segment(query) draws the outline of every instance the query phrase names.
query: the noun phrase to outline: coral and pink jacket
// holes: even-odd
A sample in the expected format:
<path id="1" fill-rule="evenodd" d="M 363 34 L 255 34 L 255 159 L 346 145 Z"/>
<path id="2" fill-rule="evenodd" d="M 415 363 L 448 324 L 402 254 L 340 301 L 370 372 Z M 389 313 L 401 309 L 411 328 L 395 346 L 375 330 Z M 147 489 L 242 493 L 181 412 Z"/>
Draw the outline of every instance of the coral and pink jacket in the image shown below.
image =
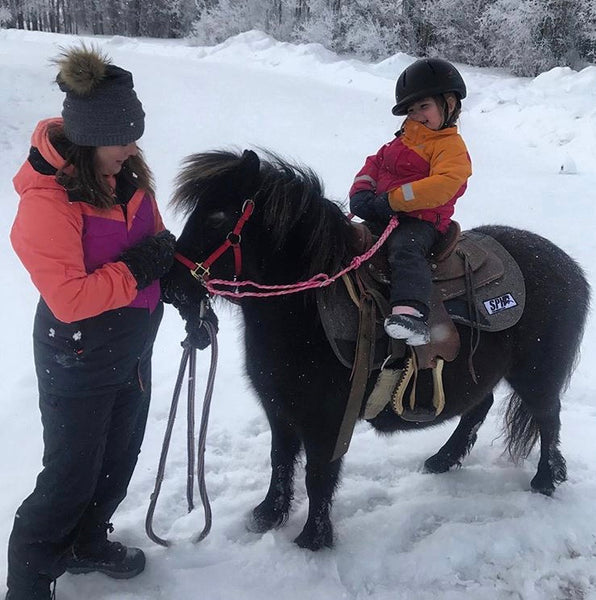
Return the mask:
<path id="1" fill-rule="evenodd" d="M 470 158 L 465 145 L 455 126 L 438 131 L 432 130 L 418 122 L 406 119 L 395 139 L 381 147 L 375 155 L 369 156 L 356 176 L 349 193 L 350 197 L 360 190 L 373 190 L 377 195 L 387 192 L 390 206 L 394 211 L 431 222 L 440 232 L 445 232 L 453 215 L 455 202 L 466 190 L 468 179 L 472 173 Z"/>
<path id="2" fill-rule="evenodd" d="M 119 174 L 113 181 L 118 204 L 108 209 L 100 209 L 76 197 L 76 193 L 68 191 L 56 181 L 55 174 L 65 161 L 48 140 L 48 126 L 61 123 L 61 119 L 49 119 L 39 123 L 33 134 L 30 155 L 12 181 L 21 200 L 11 232 L 12 245 L 41 295 L 34 326 L 34 347 L 38 378 L 43 388 L 57 393 L 78 392 L 134 381 L 140 357 L 150 352 L 163 309 L 160 299 L 160 285 L 158 279 L 142 291 L 137 290 L 136 281 L 126 265 L 117 259 L 121 253 L 143 239 L 165 229 L 155 199 Z"/>

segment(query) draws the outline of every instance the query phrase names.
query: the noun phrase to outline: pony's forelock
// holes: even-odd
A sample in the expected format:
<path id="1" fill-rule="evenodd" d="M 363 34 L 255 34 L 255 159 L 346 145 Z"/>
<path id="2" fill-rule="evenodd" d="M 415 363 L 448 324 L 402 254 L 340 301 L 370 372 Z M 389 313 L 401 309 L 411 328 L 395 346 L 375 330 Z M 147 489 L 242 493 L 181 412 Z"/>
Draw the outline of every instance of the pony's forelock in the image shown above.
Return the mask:
<path id="1" fill-rule="evenodd" d="M 175 179 L 174 193 L 169 203 L 176 213 L 186 216 L 195 210 L 202 197 L 207 195 L 217 178 L 224 176 L 236 166 L 240 158 L 240 154 L 229 151 L 220 150 L 206 153 L 197 153 L 186 157 L 183 161 L 183 167 Z"/>

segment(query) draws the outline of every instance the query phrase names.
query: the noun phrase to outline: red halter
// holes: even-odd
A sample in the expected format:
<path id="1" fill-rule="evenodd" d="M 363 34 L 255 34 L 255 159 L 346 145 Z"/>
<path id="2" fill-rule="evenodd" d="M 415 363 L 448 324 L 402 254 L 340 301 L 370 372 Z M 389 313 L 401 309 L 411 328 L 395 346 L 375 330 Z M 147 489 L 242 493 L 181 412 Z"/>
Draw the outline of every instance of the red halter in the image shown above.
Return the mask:
<path id="1" fill-rule="evenodd" d="M 234 253 L 235 278 L 239 277 L 242 269 L 241 242 L 241 232 L 244 226 L 254 211 L 254 201 L 251 199 L 246 199 L 242 207 L 242 213 L 238 221 L 232 231 L 228 233 L 225 240 L 205 261 L 198 263 L 192 261 L 178 252 L 174 253 L 174 258 L 187 267 L 195 278 L 202 283 L 209 279 L 211 265 L 231 247 Z"/>

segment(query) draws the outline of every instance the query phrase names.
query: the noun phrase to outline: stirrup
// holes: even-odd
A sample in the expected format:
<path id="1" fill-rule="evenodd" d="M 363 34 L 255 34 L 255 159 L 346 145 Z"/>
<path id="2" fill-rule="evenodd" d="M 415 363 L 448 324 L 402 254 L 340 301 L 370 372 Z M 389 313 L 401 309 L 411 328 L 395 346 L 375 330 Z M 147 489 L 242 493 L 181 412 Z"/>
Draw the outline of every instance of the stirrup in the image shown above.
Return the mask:
<path id="1" fill-rule="evenodd" d="M 445 404 L 445 396 L 442 378 L 442 372 L 444 364 L 444 359 L 437 357 L 437 366 L 432 368 L 433 388 L 433 397 L 432 399 L 434 410 L 416 406 L 416 387 L 418 371 L 416 357 L 414 351 L 411 356 L 407 359 L 408 363 L 406 370 L 406 375 L 394 392 L 392 405 L 396 413 L 403 419 L 410 422 L 416 422 L 420 423 L 433 421 L 440 415 L 444 408 Z M 408 383 L 412 376 L 414 377 L 409 398 L 409 407 L 404 408 L 403 403 L 403 396 L 407 387 Z"/>
<path id="2" fill-rule="evenodd" d="M 410 379 L 412 373 L 407 371 L 408 367 L 411 367 L 408 362 L 402 367 L 397 368 L 392 366 L 396 360 L 395 356 L 391 353 L 384 361 L 382 365 L 373 390 L 367 400 L 363 413 L 363 419 L 369 420 L 377 416 L 392 399 L 397 389 L 403 385 L 404 378 Z"/>
<path id="3" fill-rule="evenodd" d="M 444 364 L 444 359 L 437 357 L 437 366 L 432 368 L 433 390 L 433 397 L 432 399 L 434 410 L 416 406 L 416 378 L 415 376 L 409 400 L 409 408 L 404 409 L 400 417 L 407 421 L 420 423 L 433 421 L 440 415 L 444 408 L 445 404 L 445 397 L 442 376 L 442 372 Z"/>

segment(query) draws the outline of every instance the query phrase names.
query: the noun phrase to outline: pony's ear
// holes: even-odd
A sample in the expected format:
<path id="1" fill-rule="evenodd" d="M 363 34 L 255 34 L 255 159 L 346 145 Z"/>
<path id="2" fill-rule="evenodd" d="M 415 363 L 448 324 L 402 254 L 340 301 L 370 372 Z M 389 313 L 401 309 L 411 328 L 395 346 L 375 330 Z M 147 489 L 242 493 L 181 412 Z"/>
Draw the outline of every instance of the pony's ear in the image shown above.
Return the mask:
<path id="1" fill-rule="evenodd" d="M 260 160 L 258 156 L 254 151 L 248 149 L 244 149 L 242 156 L 242 160 L 243 164 L 246 164 L 251 166 L 258 171 L 260 164 Z"/>
<path id="2" fill-rule="evenodd" d="M 245 198 L 251 198 L 255 194 L 259 187 L 260 183 L 259 172 L 260 174 L 260 160 L 257 154 L 253 151 L 248 149 L 243 151 L 240 168 L 243 184 L 242 186 Z"/>

